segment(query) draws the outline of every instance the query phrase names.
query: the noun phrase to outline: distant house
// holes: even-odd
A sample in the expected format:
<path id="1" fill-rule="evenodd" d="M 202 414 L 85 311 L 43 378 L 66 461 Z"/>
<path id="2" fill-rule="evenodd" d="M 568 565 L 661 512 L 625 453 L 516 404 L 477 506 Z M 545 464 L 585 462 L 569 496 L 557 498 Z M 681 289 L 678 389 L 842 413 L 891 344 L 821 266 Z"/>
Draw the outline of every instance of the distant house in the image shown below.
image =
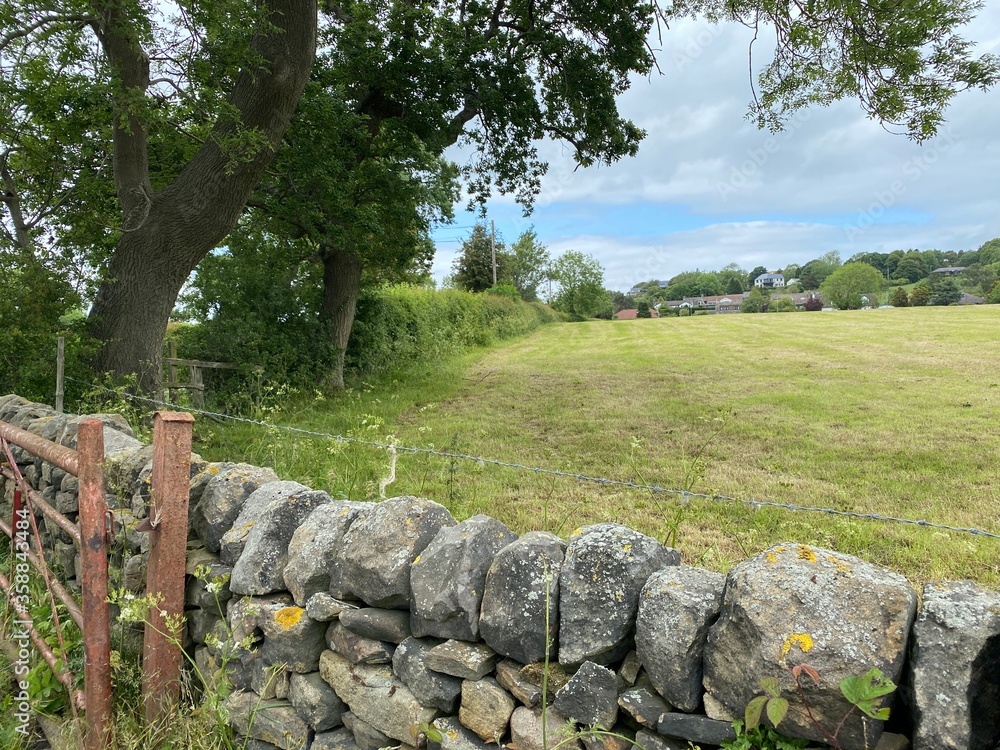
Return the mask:
<path id="1" fill-rule="evenodd" d="M 958 300 L 957 304 L 961 305 L 984 304 L 987 299 L 967 293 L 963 293 L 962 297 Z"/>
<path id="2" fill-rule="evenodd" d="M 782 274 L 774 274 L 769 273 L 765 274 L 762 274 L 755 279 L 754 286 L 758 288 L 781 288 L 785 286 L 785 281 Z"/>
<path id="3" fill-rule="evenodd" d="M 942 267 L 932 271 L 931 273 L 946 276 L 960 276 L 966 269 L 966 267 Z"/>
<path id="4" fill-rule="evenodd" d="M 637 319 L 637 309 L 626 309 L 615 313 L 614 318 L 620 320 L 632 320 Z M 650 309 L 650 314 L 651 318 L 657 318 L 659 315 L 656 309 Z"/>
<path id="5" fill-rule="evenodd" d="M 627 294 L 632 297 L 637 296 L 642 293 L 643 289 L 641 285 L 636 285 L 631 288 Z"/>
<path id="6" fill-rule="evenodd" d="M 725 296 L 715 301 L 715 312 L 719 314 L 737 313 L 741 311 L 741 306 L 744 298 L 741 293 L 740 295 Z"/>
<path id="7" fill-rule="evenodd" d="M 783 293 L 770 295 L 772 300 L 776 300 L 786 298 L 791 300 L 797 308 L 804 309 L 807 302 L 811 299 L 822 299 L 821 295 L 817 292 L 809 292 L 805 293 Z"/>

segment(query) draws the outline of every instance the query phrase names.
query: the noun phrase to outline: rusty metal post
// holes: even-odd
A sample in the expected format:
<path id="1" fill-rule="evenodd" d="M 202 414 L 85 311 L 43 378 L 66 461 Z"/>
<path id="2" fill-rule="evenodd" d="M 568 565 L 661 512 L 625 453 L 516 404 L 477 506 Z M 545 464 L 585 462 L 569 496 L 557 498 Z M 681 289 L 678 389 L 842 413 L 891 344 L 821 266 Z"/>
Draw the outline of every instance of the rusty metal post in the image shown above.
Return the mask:
<path id="1" fill-rule="evenodd" d="M 108 602 L 107 507 L 103 469 L 104 453 L 103 424 L 98 420 L 87 420 L 80 424 L 78 432 L 79 484 L 79 517 L 81 530 L 82 580 L 82 605 L 84 624 L 86 721 L 85 747 L 89 750 L 98 750 L 110 746 L 112 726 L 111 700 L 110 623 Z"/>
<path id="2" fill-rule="evenodd" d="M 149 511 L 150 547 L 147 575 L 147 593 L 158 603 L 150 608 L 149 622 L 145 630 L 143 656 L 143 692 L 147 724 L 154 724 L 169 716 L 179 700 L 182 632 L 178 632 L 183 618 L 188 522 L 188 505 L 190 478 L 190 455 L 193 418 L 189 413 L 157 412 L 155 417 L 153 444 L 154 449 L 151 482 L 151 503 Z"/>

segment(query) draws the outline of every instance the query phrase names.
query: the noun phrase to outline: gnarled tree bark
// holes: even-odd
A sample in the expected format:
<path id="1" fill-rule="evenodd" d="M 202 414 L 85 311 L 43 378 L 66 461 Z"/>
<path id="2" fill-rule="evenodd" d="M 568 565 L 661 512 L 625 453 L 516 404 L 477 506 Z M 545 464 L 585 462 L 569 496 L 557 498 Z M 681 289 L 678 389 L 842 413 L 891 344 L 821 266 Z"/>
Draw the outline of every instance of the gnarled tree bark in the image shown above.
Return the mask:
<path id="1" fill-rule="evenodd" d="M 330 341 L 336 350 L 336 362 L 328 380 L 328 385 L 338 388 L 344 388 L 344 362 L 350 334 L 353 324 L 359 295 L 362 266 L 360 257 L 354 252 L 344 249 L 337 250 L 327 249 L 322 252 L 321 257 L 324 267 L 324 284 L 321 316 L 329 336 Z"/>
<path id="2" fill-rule="evenodd" d="M 177 178 L 155 193 L 151 188 L 146 124 L 124 103 L 144 95 L 149 85 L 149 64 L 135 29 L 115 1 L 94 2 L 95 15 L 102 19 L 92 24 L 107 56 L 120 79 L 123 116 L 115 122 L 113 137 L 115 185 L 124 220 L 122 232 L 90 314 L 91 332 L 102 343 L 94 363 L 98 370 L 119 375 L 137 373 L 142 390 L 156 391 L 161 381 L 162 342 L 169 316 L 182 285 L 201 259 L 222 241 L 236 223 L 250 195 L 263 174 L 287 126 L 307 80 L 316 50 L 317 0 L 268 0 L 268 21 L 254 37 L 247 59 L 262 62 L 240 72 L 229 101 L 238 118 L 218 121 L 213 136 L 198 151 Z M 230 158 L 218 144 L 238 128 L 263 133 L 269 145 L 248 162 Z"/>

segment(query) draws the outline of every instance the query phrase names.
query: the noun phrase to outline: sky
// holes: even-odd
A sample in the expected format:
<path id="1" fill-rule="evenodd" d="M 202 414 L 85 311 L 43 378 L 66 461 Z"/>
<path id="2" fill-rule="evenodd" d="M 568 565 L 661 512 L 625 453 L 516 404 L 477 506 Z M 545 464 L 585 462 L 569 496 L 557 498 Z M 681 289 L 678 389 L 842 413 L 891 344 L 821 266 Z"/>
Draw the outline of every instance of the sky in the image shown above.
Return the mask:
<path id="1" fill-rule="evenodd" d="M 1000 234 L 1000 90 L 963 92 L 953 99 L 938 136 L 920 145 L 869 120 L 855 99 L 804 110 L 779 135 L 759 130 L 744 118 L 751 95 L 747 48 L 752 32 L 738 25 L 714 26 L 703 21 L 683 20 L 664 32 L 657 57 L 662 73 L 634 79 L 631 89 L 619 98 L 619 111 L 648 132 L 637 156 L 609 166 L 575 170 L 570 148 L 552 141 L 541 144 L 540 151 L 550 166 L 532 216 L 526 218 L 511 197 L 497 196 L 488 203 L 488 217 L 508 244 L 532 226 L 553 257 L 571 249 L 591 254 L 604 266 L 606 287 L 624 291 L 640 281 L 670 278 L 685 270 L 717 270 L 733 261 L 748 270 L 759 265 L 772 270 L 803 263 L 834 249 L 845 259 L 859 252 L 910 249 L 971 250 Z M 457 206 L 455 224 L 439 227 L 434 234 L 437 250 L 432 271 L 438 281 L 451 273 L 451 264 L 477 217 Z M 964 35 L 977 43 L 976 52 L 1000 54 L 1000 2 L 984 7 Z M 462 164 L 468 157 L 456 148 L 450 157 Z M 757 46 L 754 57 L 764 58 L 764 47 Z"/>

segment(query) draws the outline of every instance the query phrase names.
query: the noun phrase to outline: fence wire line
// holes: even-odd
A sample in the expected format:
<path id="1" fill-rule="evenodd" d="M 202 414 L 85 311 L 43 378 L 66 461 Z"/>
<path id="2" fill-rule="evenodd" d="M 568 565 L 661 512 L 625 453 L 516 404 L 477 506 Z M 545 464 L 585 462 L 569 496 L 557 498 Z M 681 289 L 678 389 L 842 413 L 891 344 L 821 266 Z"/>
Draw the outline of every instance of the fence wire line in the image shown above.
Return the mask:
<path id="1" fill-rule="evenodd" d="M 685 502 L 691 499 L 700 499 L 744 505 L 753 509 L 772 508 L 814 513 L 859 520 L 891 522 L 1000 540 L 1000 534 L 976 528 L 968 528 L 932 522 L 926 520 L 895 517 L 886 515 L 734 497 L 722 494 L 708 494 L 663 487 L 656 485 L 587 475 L 582 473 L 532 466 L 468 454 L 395 444 L 281 425 L 189 407 L 111 389 L 67 376 L 67 379 L 122 398 L 185 411 L 220 420 L 224 420 L 339 442 L 366 446 L 400 453 L 421 454 L 473 462 L 482 467 L 488 465 L 607 486 L 681 497 Z"/>

